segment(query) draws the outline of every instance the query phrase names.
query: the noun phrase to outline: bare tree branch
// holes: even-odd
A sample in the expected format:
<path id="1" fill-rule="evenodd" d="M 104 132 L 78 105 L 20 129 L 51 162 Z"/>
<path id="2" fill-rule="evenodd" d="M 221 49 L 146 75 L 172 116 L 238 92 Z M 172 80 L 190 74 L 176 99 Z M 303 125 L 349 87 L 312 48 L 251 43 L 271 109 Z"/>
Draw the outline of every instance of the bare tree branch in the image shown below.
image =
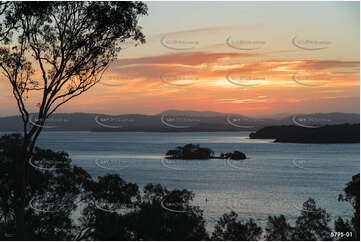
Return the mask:
<path id="1" fill-rule="evenodd" d="M 0 66 L 1 74 L 10 82 L 13 94 L 23 121 L 24 136 L 22 154 L 17 162 L 16 170 L 17 178 L 15 195 L 16 199 L 16 223 L 18 240 L 25 240 L 25 203 L 24 190 L 26 186 L 26 163 L 31 156 L 37 140 L 47 119 L 61 106 L 87 91 L 98 83 L 109 63 L 116 59 L 121 43 L 129 38 L 144 44 L 145 38 L 138 25 L 138 17 L 147 14 L 147 8 L 145 4 L 140 2 L 92 2 L 88 1 L 68 2 L 27 2 L 0 2 Z M 29 99 L 39 99 L 36 125 L 29 126 L 29 110 L 31 103 Z M 82 231 L 79 235 L 80 236 L 89 231 Z"/>

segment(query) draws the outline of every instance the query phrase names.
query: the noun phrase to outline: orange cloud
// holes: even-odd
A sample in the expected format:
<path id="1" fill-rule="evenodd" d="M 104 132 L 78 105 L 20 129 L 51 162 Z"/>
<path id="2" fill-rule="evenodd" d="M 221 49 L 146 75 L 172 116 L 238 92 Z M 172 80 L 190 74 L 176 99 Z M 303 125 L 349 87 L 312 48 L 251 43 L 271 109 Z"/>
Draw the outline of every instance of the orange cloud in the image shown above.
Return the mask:
<path id="1" fill-rule="evenodd" d="M 62 111 L 85 111 L 91 107 L 93 112 L 116 113 L 157 113 L 167 109 L 184 109 L 207 110 L 248 114 L 255 114 L 300 110 L 310 108 L 325 108 L 333 102 L 339 100 L 343 103 L 359 97 L 359 79 L 359 61 L 315 60 L 283 60 L 279 59 L 265 60 L 263 54 L 256 54 L 235 52 L 215 53 L 197 51 L 199 52 L 187 52 L 169 53 L 164 55 L 122 59 L 115 62 L 104 75 L 102 82 L 67 106 L 62 108 Z M 301 85 L 293 80 L 295 74 L 298 81 L 307 85 Z M 311 104 L 319 101 L 319 106 Z"/>

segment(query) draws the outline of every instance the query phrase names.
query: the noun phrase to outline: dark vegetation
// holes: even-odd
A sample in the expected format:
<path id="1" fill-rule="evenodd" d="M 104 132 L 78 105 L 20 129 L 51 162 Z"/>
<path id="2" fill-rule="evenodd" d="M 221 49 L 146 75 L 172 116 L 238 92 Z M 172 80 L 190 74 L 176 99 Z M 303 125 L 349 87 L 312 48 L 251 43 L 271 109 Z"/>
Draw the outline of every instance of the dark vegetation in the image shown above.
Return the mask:
<path id="1" fill-rule="evenodd" d="M 218 219 L 211 235 L 205 228 L 205 223 L 203 211 L 190 203 L 194 195 L 191 191 L 183 190 L 174 190 L 170 191 L 160 185 L 149 184 L 144 187 L 142 193 L 136 184 L 126 182 L 117 174 L 108 174 L 95 180 L 83 169 L 72 165 L 69 157 L 66 153 L 36 148 L 34 152 L 36 159 L 56 160 L 69 161 L 62 165 L 62 169 L 48 171 L 35 168 L 26 163 L 26 171 L 28 175 L 25 197 L 27 205 L 25 209 L 25 226 L 29 240 L 258 240 L 262 239 L 271 240 L 359 240 L 359 175 L 353 177 L 344 190 L 344 194 L 339 196 L 340 201 L 349 202 L 353 207 L 355 212 L 351 221 L 338 218 L 334 226 L 334 231 L 329 225 L 330 219 L 328 213 L 323 209 L 318 207 L 312 197 L 303 204 L 303 208 L 294 225 L 289 224 L 283 215 L 268 218 L 267 228 L 262 228 L 253 220 L 243 220 L 234 212 L 226 213 Z M 17 177 L 14 171 L 14 161 L 21 148 L 22 136 L 15 134 L 0 137 L 0 197 L 0 240 L 16 240 L 15 230 L 15 202 L 14 191 Z M 71 213 L 78 208 L 80 202 L 85 206 L 81 211 L 79 221 L 75 223 L 71 218 Z M 331 231 L 345 232 L 352 232 L 353 237 L 331 237 Z M 184 212 L 176 213 L 165 210 L 161 204 L 167 198 L 167 208 Z M 111 212 L 117 209 L 125 209 L 125 213 Z"/>
<path id="2" fill-rule="evenodd" d="M 360 124 L 342 124 L 340 125 L 327 125 L 322 127 L 316 128 L 308 128 L 297 126 L 272 126 L 263 128 L 257 131 L 250 134 L 250 139 L 276 139 L 275 142 L 300 143 L 318 143 L 322 144 L 335 143 L 360 143 Z"/>
<path id="3" fill-rule="evenodd" d="M 198 159 L 230 159 L 237 160 L 246 159 L 246 155 L 242 152 L 236 151 L 229 153 L 221 153 L 219 157 L 218 157 L 214 155 L 214 151 L 209 148 L 201 148 L 199 144 L 187 144 L 182 147 L 178 146 L 175 150 L 168 150 L 166 154 L 166 158 L 169 159 L 183 159 L 187 160 Z"/>
<path id="4" fill-rule="evenodd" d="M 214 157 L 214 151 L 208 148 L 201 148 L 199 144 L 187 144 L 182 147 L 178 146 L 175 150 L 168 150 L 166 154 L 166 158 L 171 159 L 209 159 L 213 157 Z"/>
<path id="5" fill-rule="evenodd" d="M 145 37 L 138 23 L 138 18 L 147 14 L 147 7 L 144 2 L 122 1 L 66 1 L 0 1 L 0 73 L 10 85 L 9 94 L 14 96 L 21 119 L 21 129 L 23 134 L 22 149 L 18 151 L 15 168 L 17 178 L 13 197 L 16 201 L 16 232 L 18 240 L 26 240 L 25 225 L 26 192 L 28 177 L 26 165 L 33 153 L 36 142 L 46 122 L 61 106 L 82 94 L 98 84 L 111 62 L 117 59 L 123 43 L 128 40 L 134 41 L 134 44 L 140 44 L 145 42 Z M 38 97 L 36 103 L 29 101 L 30 97 Z M 34 110 L 35 114 L 30 113 L 29 109 Z"/>
<path id="6" fill-rule="evenodd" d="M 221 159 L 227 159 L 238 160 L 242 160 L 247 158 L 245 154 L 242 152 L 236 151 L 232 151 L 234 152 L 226 153 L 221 153 L 220 156 Z"/>
<path id="7" fill-rule="evenodd" d="M 88 1 L 66 2 L 22 2 L 1 1 L 0 6 L 0 68 L 1 72 L 12 88 L 11 92 L 16 101 L 22 122 L 17 128 L 22 129 L 23 135 L 9 135 L 1 138 L 0 157 L 0 233 L 1 239 L 35 240 L 204 240 L 210 237 L 205 231 L 202 211 L 188 206 L 193 193 L 186 191 L 176 191 L 174 196 L 180 200 L 190 211 L 183 214 L 171 214 L 161 209 L 160 200 L 171 192 L 158 185 L 145 186 L 142 197 L 137 185 L 125 182 L 117 175 L 107 175 L 94 181 L 84 169 L 71 165 L 71 161 L 66 153 L 36 148 L 36 142 L 47 120 L 64 104 L 87 91 L 98 83 L 111 62 L 116 60 L 124 42 L 130 39 L 137 44 L 146 42 L 138 22 L 139 17 L 147 14 L 147 6 L 142 2 L 108 2 L 104 1 L 92 2 Z M 210 238 L 248 239 L 258 239 L 261 233 L 259 228 L 251 221 L 245 223 L 237 221 L 233 213 L 217 223 L 219 226 Z M 51 170 L 40 170 L 29 165 L 32 159 L 62 161 L 61 169 Z M 77 201 L 87 205 L 82 209 L 79 223 L 74 224 L 69 216 L 77 206 Z M 99 204 L 115 209 L 124 206 L 132 210 L 126 214 L 108 213 L 98 208 Z M 29 106 L 33 107 L 30 97 L 36 96 L 40 102 L 36 104 L 36 114 L 29 113 Z M 346 221 L 342 221 L 343 229 L 351 225 Z M 203 130 L 214 130 L 218 127 L 212 127 Z M 352 199 L 346 196 L 345 201 Z M 51 167 L 51 162 L 45 166 Z M 61 168 L 54 164 L 55 168 Z M 242 234 L 246 237 L 238 237 Z"/>

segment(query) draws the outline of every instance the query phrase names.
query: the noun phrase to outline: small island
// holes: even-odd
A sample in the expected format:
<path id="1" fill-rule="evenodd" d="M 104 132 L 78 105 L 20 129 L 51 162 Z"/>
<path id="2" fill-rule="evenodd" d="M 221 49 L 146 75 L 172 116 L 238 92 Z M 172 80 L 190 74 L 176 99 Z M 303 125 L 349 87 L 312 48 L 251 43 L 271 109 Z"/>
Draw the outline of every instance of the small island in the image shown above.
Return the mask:
<path id="1" fill-rule="evenodd" d="M 220 159 L 227 159 L 238 160 L 242 160 L 247 158 L 245 154 L 243 152 L 235 151 L 234 152 L 228 153 L 221 153 L 220 155 Z"/>
<path id="2" fill-rule="evenodd" d="M 321 144 L 325 144 L 360 143 L 360 124 L 341 124 L 339 125 L 328 125 L 317 128 L 309 128 L 292 125 L 288 126 L 273 126 L 265 127 L 249 135 L 250 139 L 275 139 L 274 143 L 275 142 L 294 143 L 306 143 Z"/>
<path id="3" fill-rule="evenodd" d="M 216 159 L 225 159 L 242 160 L 247 158 L 245 154 L 243 152 L 237 151 L 232 152 L 228 153 L 221 153 L 220 156 L 215 156 L 215 155 L 214 151 L 209 148 L 203 148 L 198 144 L 187 144 L 182 147 L 179 146 L 175 148 L 177 149 L 172 150 L 168 150 L 166 154 L 166 159 L 173 159 L 194 160 Z"/>

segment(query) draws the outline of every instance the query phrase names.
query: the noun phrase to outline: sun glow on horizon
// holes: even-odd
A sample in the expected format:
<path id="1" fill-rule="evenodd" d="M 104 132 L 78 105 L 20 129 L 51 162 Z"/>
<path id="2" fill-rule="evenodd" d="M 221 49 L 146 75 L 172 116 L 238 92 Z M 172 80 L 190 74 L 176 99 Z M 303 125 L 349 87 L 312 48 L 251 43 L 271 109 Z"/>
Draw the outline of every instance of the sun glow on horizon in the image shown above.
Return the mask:
<path id="1" fill-rule="evenodd" d="M 251 116 L 255 115 L 290 112 L 359 112 L 360 102 L 359 10 L 352 7 L 356 3 L 333 3 L 335 7 L 321 8 L 325 2 L 311 8 L 309 3 L 299 3 L 301 8 L 309 9 L 309 15 L 307 19 L 302 18 L 292 4 L 279 5 L 275 3 L 274 7 L 264 6 L 269 12 L 261 19 L 255 17 L 262 7 L 262 3 L 247 4 L 240 2 L 232 4 L 226 3 L 221 6 L 211 3 L 195 17 L 190 15 L 188 20 L 178 9 L 188 8 L 175 2 L 170 5 L 152 2 L 150 6 L 150 15 L 142 19 L 147 39 L 147 44 L 136 46 L 128 46 L 119 53 L 119 59 L 112 64 L 99 83 L 89 91 L 62 107 L 58 112 L 98 112 L 110 114 L 138 113 L 155 114 L 170 109 L 227 112 L 238 113 Z M 0 85 L 1 116 L 17 114 L 16 104 L 10 94 L 10 85 L 2 77 Z M 254 10 L 255 16 L 245 15 L 231 16 L 237 9 Z M 225 17 L 218 22 L 209 16 L 210 9 L 219 9 L 219 14 Z M 35 111 L 38 96 L 34 95 L 29 101 Z M 183 21 L 181 25 L 174 20 L 177 16 Z M 295 18 L 288 18 L 292 12 Z M 344 25 L 343 29 L 335 28 Z M 36 76 L 41 76 L 38 70 Z"/>

